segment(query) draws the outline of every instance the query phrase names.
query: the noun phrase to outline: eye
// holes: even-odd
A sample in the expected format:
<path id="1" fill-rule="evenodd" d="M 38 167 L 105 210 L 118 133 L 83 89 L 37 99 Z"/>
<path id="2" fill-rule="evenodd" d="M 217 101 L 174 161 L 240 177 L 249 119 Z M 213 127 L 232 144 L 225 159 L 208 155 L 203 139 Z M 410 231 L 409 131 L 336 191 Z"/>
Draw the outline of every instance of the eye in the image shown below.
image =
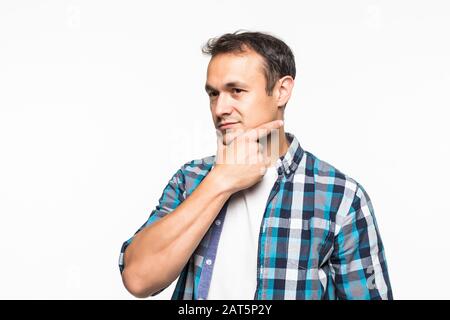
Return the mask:
<path id="1" fill-rule="evenodd" d="M 233 87 L 232 92 L 238 94 L 244 92 L 244 90 L 239 88 L 234 88 Z"/>
<path id="2" fill-rule="evenodd" d="M 216 97 L 218 94 L 218 92 L 214 91 L 209 91 L 208 94 L 209 97 Z"/>

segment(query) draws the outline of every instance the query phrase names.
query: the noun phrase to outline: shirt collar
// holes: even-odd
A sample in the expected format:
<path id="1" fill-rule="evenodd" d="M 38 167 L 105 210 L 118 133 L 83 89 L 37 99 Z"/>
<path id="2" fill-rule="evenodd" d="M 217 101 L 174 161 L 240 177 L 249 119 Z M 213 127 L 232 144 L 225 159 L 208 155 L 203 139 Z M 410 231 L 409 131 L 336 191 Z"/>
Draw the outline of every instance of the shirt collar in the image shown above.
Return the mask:
<path id="1" fill-rule="evenodd" d="M 279 175 L 284 175 L 288 177 L 294 173 L 298 167 L 303 156 L 304 151 L 296 137 L 292 134 L 287 132 L 285 134 L 287 139 L 289 143 L 288 149 L 285 155 L 281 156 L 276 163 L 276 167 Z"/>

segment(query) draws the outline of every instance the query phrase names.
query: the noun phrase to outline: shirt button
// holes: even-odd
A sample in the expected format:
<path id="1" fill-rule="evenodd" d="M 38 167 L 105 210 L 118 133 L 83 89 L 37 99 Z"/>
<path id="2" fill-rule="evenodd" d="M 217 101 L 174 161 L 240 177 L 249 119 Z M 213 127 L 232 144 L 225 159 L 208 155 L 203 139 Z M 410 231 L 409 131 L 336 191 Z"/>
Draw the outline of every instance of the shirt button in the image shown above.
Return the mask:
<path id="1" fill-rule="evenodd" d="M 207 265 L 211 265 L 212 263 L 211 259 L 207 259 L 206 262 Z"/>
<path id="2" fill-rule="evenodd" d="M 215 223 L 218 227 L 221 223 L 221 221 L 220 220 L 216 220 Z"/>

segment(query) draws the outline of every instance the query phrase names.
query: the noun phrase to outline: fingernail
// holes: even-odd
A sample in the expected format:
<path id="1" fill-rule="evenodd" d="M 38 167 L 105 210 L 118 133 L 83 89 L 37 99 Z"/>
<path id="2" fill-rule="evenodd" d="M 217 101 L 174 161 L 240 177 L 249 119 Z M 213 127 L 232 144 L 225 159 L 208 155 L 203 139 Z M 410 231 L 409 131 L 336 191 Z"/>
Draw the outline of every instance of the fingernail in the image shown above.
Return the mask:
<path id="1" fill-rule="evenodd" d="M 280 127 L 281 126 L 285 123 L 284 122 L 283 120 L 279 120 Z"/>

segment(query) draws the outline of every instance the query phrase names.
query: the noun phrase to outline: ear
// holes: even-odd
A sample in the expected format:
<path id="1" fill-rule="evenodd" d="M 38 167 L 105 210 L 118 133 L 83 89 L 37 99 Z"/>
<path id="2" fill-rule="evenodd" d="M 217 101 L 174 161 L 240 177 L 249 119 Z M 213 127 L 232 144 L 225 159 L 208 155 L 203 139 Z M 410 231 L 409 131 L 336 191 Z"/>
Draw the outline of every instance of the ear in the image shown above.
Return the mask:
<path id="1" fill-rule="evenodd" d="M 283 107 L 286 105 L 290 98 L 294 85 L 294 79 L 290 76 L 284 76 L 278 80 L 276 93 L 277 104 L 279 107 Z"/>

